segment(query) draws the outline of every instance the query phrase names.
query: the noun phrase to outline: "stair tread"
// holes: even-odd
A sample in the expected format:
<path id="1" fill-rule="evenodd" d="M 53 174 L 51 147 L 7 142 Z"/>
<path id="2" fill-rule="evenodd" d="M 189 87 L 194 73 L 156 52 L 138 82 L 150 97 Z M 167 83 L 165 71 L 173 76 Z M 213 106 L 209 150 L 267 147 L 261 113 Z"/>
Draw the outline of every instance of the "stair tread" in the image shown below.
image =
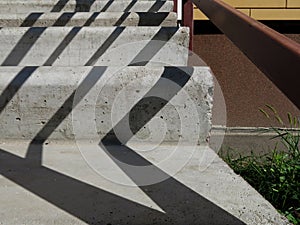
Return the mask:
<path id="1" fill-rule="evenodd" d="M 34 26 L 34 27 L 57 26 L 177 26 L 177 16 L 175 12 L 159 12 L 155 13 L 151 12 L 86 12 L 47 12 L 45 13 L 22 13 L 16 14 L 4 13 L 0 14 L 0 27 L 29 27 Z"/>
<path id="2" fill-rule="evenodd" d="M 188 28 L 184 27 L 160 27 L 157 26 L 153 27 L 46 27 L 35 28 L 19 27 L 5 27 L 0 30 L 0 65 L 5 66 L 39 66 L 44 65 L 48 66 L 53 65 L 61 66 L 78 65 L 125 65 L 152 60 L 152 62 L 160 62 L 166 65 L 187 65 L 189 34 Z"/>

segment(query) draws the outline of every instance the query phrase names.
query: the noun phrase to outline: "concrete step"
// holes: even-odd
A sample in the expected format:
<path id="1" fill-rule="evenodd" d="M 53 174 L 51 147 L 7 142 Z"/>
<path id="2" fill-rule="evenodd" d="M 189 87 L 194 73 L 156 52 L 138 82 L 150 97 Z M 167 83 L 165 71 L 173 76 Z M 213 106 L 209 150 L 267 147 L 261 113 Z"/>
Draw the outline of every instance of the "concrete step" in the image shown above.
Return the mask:
<path id="1" fill-rule="evenodd" d="M 177 17 L 176 13 L 172 12 L 160 12 L 156 13 L 146 12 L 124 12 L 126 13 L 118 12 L 75 12 L 59 12 L 57 13 L 53 12 L 51 13 L 32 13 L 8 14 L 6 13 L 0 14 L 0 27 L 32 27 L 30 26 L 38 27 L 61 26 L 106 26 L 173 26 L 177 26 Z"/>
<path id="2" fill-rule="evenodd" d="M 1 224 L 26 224 L 37 225 L 41 224 L 58 225 L 73 224 L 77 225 L 90 224 L 116 224 L 149 225 L 158 224 L 221 225 L 226 224 L 237 225 L 287 225 L 288 223 L 270 204 L 241 178 L 234 173 L 216 154 L 213 150 L 202 146 L 186 146 L 177 150 L 181 154 L 169 154 L 175 150 L 173 144 L 157 146 L 150 151 L 145 151 L 146 144 L 138 146 L 134 150 L 123 146 L 101 146 L 97 144 L 68 142 L 58 143 L 53 141 L 43 145 L 34 144 L 22 141 L 12 141 L 3 140 L 0 144 L 0 209 L 1 215 L 0 220 Z M 127 168 L 128 163 L 123 165 L 116 160 L 125 160 L 121 157 L 125 150 L 127 159 L 140 164 L 132 171 Z M 36 150 L 36 155 L 43 156 L 42 165 L 36 165 L 35 158 L 26 156 L 30 149 Z M 149 184 L 143 186 L 139 185 L 144 179 L 152 176 L 157 178 Z M 146 170 L 145 165 L 151 165 L 151 172 L 142 174 L 138 172 Z M 115 148 L 119 155 L 110 155 Z M 89 158 L 85 151 L 92 152 Z"/>
<path id="3" fill-rule="evenodd" d="M 179 28 L 173 27 L 47 27 L 34 28 L 12 27 L 7 27 L 0 30 L 0 64 L 3 66 L 48 66 L 52 65 L 59 66 L 74 66 L 89 65 L 103 66 L 150 65 L 159 63 L 161 65 L 177 65 L 182 66 L 187 65 L 189 34 L 188 28 L 183 27 Z M 154 63 L 147 63 L 150 61 Z"/>
<path id="4" fill-rule="evenodd" d="M 143 142 L 157 142 L 164 138 L 163 142 L 179 142 L 193 144 L 206 144 L 211 124 L 211 115 L 213 84 L 211 73 L 209 67 L 145 67 L 139 66 L 123 67 L 0 67 L 0 139 L 24 139 L 36 140 L 57 139 L 61 140 L 72 139 L 85 139 L 89 140 L 105 138 L 115 140 L 116 135 L 120 139 L 129 139 L 132 132 Z"/>
<path id="5" fill-rule="evenodd" d="M 156 0 L 88 0 L 90 1 L 82 0 L 49 0 L 45 1 L 37 0 L 0 0 L 0 13 L 22 13 L 45 12 L 173 12 L 173 1 L 171 0 L 164 1 Z"/>

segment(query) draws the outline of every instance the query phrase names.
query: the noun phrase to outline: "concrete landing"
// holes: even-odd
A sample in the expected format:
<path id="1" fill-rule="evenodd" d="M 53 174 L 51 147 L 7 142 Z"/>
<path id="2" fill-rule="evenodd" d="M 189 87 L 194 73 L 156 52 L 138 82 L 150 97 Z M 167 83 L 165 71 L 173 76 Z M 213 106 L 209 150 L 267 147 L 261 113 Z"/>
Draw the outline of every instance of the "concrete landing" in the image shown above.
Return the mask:
<path id="1" fill-rule="evenodd" d="M 76 143 L 70 142 L 52 142 L 42 145 L 31 145 L 27 142 L 13 141 L 13 142 L 2 140 L 0 147 L 0 224 L 7 224 L 139 224 L 187 224 L 222 225 L 226 224 L 281 225 L 288 224 L 285 219 L 281 218 L 274 208 L 241 178 L 234 173 L 212 150 L 206 147 L 194 146 L 187 146 L 177 149 L 172 145 L 160 145 L 150 151 L 145 151 L 146 145 L 130 144 L 132 147 L 108 145 L 93 145 L 87 142 Z M 146 177 L 151 179 L 145 181 L 145 175 L 141 176 L 137 171 L 142 170 L 151 165 Z M 36 155 L 24 157 L 29 148 L 36 149 Z M 42 165 L 37 164 L 37 157 L 40 151 L 43 155 Z M 130 170 L 129 164 L 138 166 L 139 170 Z M 155 179 L 162 180 L 158 183 L 154 183 Z M 85 154 L 87 149 L 92 155 Z M 136 186 L 144 182 L 145 186 Z M 104 168 L 103 164 L 110 166 Z"/>
<path id="2" fill-rule="evenodd" d="M 100 12 L 96 13 L 90 12 L 56 12 L 58 13 L 53 12 L 49 13 L 24 13 L 14 14 L 0 13 L 0 27 L 30 27 L 32 26 L 37 27 L 60 26 L 88 26 L 92 27 L 99 26 L 168 26 L 173 27 L 177 26 L 177 14 L 173 12 L 159 12 L 155 13 L 147 12 Z"/>

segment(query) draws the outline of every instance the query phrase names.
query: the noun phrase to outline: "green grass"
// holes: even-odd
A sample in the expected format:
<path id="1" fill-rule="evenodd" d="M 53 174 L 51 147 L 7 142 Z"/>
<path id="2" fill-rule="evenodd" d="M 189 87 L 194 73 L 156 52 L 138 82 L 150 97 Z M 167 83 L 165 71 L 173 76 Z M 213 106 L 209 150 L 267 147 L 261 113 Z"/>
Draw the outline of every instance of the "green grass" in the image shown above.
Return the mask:
<path id="1" fill-rule="evenodd" d="M 289 221 L 296 225 L 300 225 L 300 151 L 299 147 L 300 135 L 299 127 L 300 124 L 299 119 L 288 114 L 289 124 L 289 129 L 285 129 L 273 127 L 270 129 L 277 134 L 274 138 L 277 138 L 284 146 L 281 150 L 277 147 L 267 154 L 261 155 L 257 155 L 252 152 L 251 154 L 247 156 L 238 155 L 232 149 L 228 149 L 225 153 L 221 152 L 221 156 L 236 173 L 240 175 L 261 194 L 279 211 L 287 217 Z M 267 111 L 260 109 L 270 120 L 275 118 L 278 123 L 279 121 L 281 128 L 284 124 L 274 108 L 268 105 L 268 111 L 272 112 L 273 116 L 271 117 Z"/>

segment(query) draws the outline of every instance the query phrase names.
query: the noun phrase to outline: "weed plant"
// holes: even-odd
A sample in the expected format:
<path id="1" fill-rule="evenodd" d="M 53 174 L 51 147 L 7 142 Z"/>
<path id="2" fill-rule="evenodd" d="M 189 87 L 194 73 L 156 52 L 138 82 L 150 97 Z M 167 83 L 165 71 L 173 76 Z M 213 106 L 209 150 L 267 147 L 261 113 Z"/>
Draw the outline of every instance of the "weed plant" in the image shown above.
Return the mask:
<path id="1" fill-rule="evenodd" d="M 252 152 L 250 155 L 244 156 L 232 152 L 230 148 L 225 152 L 221 153 L 221 156 L 236 173 L 240 175 L 262 195 L 279 211 L 287 217 L 289 221 L 296 225 L 300 225 L 300 151 L 299 147 L 300 135 L 300 123 L 299 118 L 292 116 L 289 112 L 288 115 L 289 125 L 285 126 L 282 120 L 276 111 L 272 106 L 267 105 L 266 110 L 260 108 L 260 110 L 267 118 L 271 120 L 275 119 L 281 128 L 277 127 L 272 127 L 269 129 L 277 134 L 274 137 L 282 143 L 283 148 L 278 148 L 278 144 L 269 154 L 257 155 Z"/>

